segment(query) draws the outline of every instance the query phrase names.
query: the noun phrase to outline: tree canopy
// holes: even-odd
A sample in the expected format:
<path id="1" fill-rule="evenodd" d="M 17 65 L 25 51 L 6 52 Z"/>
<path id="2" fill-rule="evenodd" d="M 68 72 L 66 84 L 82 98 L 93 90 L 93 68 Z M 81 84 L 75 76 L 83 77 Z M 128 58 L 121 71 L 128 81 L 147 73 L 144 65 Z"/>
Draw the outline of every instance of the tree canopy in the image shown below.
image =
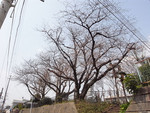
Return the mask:
<path id="1" fill-rule="evenodd" d="M 40 57 L 40 62 L 36 65 L 39 67 L 33 66 L 32 62 L 27 70 L 34 68 L 36 73 L 36 77 L 42 78 L 43 82 L 46 82 L 48 86 L 52 86 L 49 88 L 53 88 L 58 85 L 54 84 L 58 81 L 62 81 L 59 86 L 69 86 L 68 92 L 74 91 L 76 99 L 84 99 L 90 87 L 94 85 L 98 81 L 100 80 L 116 68 L 128 54 L 132 50 L 134 49 L 135 43 L 131 38 L 126 29 L 122 24 L 117 21 L 114 17 L 105 7 L 111 7 L 111 4 L 108 4 L 104 7 L 99 0 L 91 0 L 89 1 L 84 1 L 82 5 L 78 6 L 79 5 L 72 5 L 68 6 L 66 10 L 62 11 L 62 15 L 61 22 L 60 26 L 53 28 L 44 28 L 40 31 L 45 34 L 45 36 L 50 43 L 50 48 L 47 55 Z M 45 72 L 48 73 L 48 77 L 51 81 L 47 82 L 48 79 L 44 79 Z M 56 79 L 56 82 L 51 82 Z M 59 90 L 59 88 L 55 87 L 55 88 Z M 54 45 L 52 49 L 52 45 Z M 23 70 L 25 69 L 23 66 Z M 72 91 L 69 89 L 73 89 Z"/>

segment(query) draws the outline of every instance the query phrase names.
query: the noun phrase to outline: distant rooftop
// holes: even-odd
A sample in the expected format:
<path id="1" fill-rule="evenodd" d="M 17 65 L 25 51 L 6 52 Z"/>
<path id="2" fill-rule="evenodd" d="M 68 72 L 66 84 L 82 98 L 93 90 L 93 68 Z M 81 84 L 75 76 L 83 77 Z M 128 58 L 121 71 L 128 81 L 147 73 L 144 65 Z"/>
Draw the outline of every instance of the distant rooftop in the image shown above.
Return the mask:
<path id="1" fill-rule="evenodd" d="M 137 64 L 141 63 L 139 64 L 148 63 L 150 64 L 150 57 L 146 57 L 146 58 L 139 60 L 141 61 L 136 62 L 136 64 Z"/>

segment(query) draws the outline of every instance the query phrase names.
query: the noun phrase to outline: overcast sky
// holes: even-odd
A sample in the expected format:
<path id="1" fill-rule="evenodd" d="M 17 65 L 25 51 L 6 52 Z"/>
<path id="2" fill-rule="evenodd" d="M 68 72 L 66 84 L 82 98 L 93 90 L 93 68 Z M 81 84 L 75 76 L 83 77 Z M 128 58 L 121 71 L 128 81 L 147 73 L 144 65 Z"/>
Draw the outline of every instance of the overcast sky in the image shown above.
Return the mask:
<path id="1" fill-rule="evenodd" d="M 41 51 L 47 48 L 47 43 L 46 43 L 44 38 L 41 33 L 37 31 L 37 28 L 43 27 L 45 25 L 55 26 L 57 23 L 57 19 L 59 18 L 56 19 L 57 16 L 59 11 L 63 9 L 63 7 L 62 2 L 66 0 L 45 0 L 45 2 L 44 3 L 39 0 L 26 0 L 26 5 L 25 5 L 19 31 L 15 50 L 12 64 L 12 68 L 21 63 L 26 59 L 32 58 Z M 124 14 L 133 17 L 131 18 L 135 18 L 134 22 L 136 27 L 146 38 L 150 38 L 150 7 L 150 0 L 113 0 L 119 2 L 121 7 L 124 9 Z M 6 60 L 7 60 L 6 56 L 8 45 L 8 41 L 10 32 L 11 24 L 11 20 L 10 16 L 12 12 L 12 8 L 8 14 L 6 19 L 1 29 L 0 30 L 0 91 L 2 87 L 5 88 L 10 74 L 14 74 L 10 71 L 9 75 L 6 75 L 6 64 L 7 64 Z M 11 81 L 10 86 L 8 91 L 6 104 L 11 104 L 13 99 L 17 99 L 21 101 L 22 97 L 25 99 L 29 99 L 30 95 L 28 94 L 27 89 L 18 83 L 13 81 Z M 13 38 L 16 31 L 16 27 L 18 23 L 19 14 L 21 5 L 23 0 L 19 0 L 18 7 L 16 7 L 16 11 L 14 24 L 14 28 L 12 36 L 12 43 L 13 45 L 14 38 Z M 67 0 L 70 1 L 72 0 Z"/>

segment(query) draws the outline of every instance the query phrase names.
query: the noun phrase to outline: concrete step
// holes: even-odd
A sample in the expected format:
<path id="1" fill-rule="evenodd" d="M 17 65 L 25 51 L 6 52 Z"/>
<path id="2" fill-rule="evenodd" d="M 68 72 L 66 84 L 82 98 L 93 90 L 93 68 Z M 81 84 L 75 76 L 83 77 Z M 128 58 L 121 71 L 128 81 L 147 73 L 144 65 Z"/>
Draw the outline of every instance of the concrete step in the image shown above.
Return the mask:
<path id="1" fill-rule="evenodd" d="M 104 113 L 119 113 L 120 109 L 120 106 L 118 105 L 114 105 L 110 107 L 107 111 L 103 112 Z"/>

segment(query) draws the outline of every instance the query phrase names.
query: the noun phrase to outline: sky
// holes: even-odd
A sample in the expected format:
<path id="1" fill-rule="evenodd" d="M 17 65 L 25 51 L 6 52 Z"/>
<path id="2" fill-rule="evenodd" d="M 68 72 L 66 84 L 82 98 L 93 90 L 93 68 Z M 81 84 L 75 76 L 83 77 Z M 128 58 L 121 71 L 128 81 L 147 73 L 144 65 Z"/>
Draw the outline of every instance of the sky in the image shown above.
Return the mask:
<path id="1" fill-rule="evenodd" d="M 18 66 L 25 60 L 36 57 L 35 56 L 35 55 L 46 49 L 48 46 L 44 37 L 39 31 L 39 29 L 43 27 L 48 25 L 51 27 L 57 25 L 59 18 L 57 18 L 58 16 L 58 12 L 64 8 L 63 2 L 66 0 L 45 0 L 45 2 L 41 2 L 40 0 L 26 0 L 20 25 L 18 33 L 17 40 L 13 57 L 10 73 L 6 73 L 7 58 L 6 56 L 8 48 L 8 41 L 10 36 L 11 24 L 11 20 L 10 16 L 12 12 L 12 7 L 10 10 L 0 30 L 0 91 L 2 88 L 6 89 L 6 86 L 8 81 L 9 75 L 13 75 L 13 71 L 14 67 Z M 150 0 L 113 0 L 119 2 L 119 6 L 124 9 L 123 10 L 123 14 L 128 18 L 129 15 L 132 19 L 133 18 L 134 25 L 149 41 L 150 35 Z M 9 87 L 6 101 L 6 105 L 10 105 L 11 104 L 13 100 L 21 100 L 22 98 L 26 99 L 30 99 L 30 96 L 27 90 L 24 86 L 19 84 L 18 82 L 12 81 L 10 83 L 10 87 Z M 14 24 L 12 35 L 12 41 L 10 49 L 11 52 L 18 23 L 19 14 L 21 6 L 23 0 L 19 0 L 19 1 L 16 7 L 16 11 L 15 15 Z M 70 1 L 72 0 L 67 0 Z"/>

